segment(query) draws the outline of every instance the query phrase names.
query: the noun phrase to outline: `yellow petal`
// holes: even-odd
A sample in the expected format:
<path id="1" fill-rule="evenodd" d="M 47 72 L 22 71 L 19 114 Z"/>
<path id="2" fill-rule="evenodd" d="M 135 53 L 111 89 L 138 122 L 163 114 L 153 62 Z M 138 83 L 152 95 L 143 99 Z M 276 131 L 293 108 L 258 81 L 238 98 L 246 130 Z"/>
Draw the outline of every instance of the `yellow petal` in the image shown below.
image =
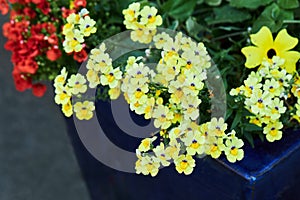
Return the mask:
<path id="1" fill-rule="evenodd" d="M 273 37 L 271 32 L 268 27 L 264 26 L 255 34 L 252 34 L 250 35 L 251 41 L 253 44 L 265 50 L 269 50 L 269 49 L 273 48 Z"/>
<path id="2" fill-rule="evenodd" d="M 286 60 L 285 61 L 285 62 L 283 66 L 286 70 L 288 73 L 292 73 L 296 72 L 296 63 L 299 59 L 300 57 L 300 53 L 296 51 L 288 51 L 286 52 L 281 52 L 279 56 L 280 57 Z"/>
<path id="3" fill-rule="evenodd" d="M 274 48 L 279 51 L 285 51 L 289 50 L 293 48 L 297 45 L 298 41 L 298 39 L 294 37 L 293 37 L 288 34 L 286 29 L 284 29 L 280 31 L 277 36 L 274 43 Z"/>
<path id="4" fill-rule="evenodd" d="M 242 48 L 242 52 L 246 57 L 246 61 L 245 66 L 248 68 L 253 68 L 259 66 L 262 62 L 264 54 L 264 51 L 261 49 L 257 47 L 253 46 L 250 46 Z"/>

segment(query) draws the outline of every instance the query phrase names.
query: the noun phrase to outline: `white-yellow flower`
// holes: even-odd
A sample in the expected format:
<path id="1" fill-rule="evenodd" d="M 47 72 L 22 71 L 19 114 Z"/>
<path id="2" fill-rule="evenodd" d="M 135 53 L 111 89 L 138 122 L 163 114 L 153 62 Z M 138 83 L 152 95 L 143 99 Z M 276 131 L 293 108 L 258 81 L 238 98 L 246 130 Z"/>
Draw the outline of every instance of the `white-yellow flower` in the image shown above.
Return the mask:
<path id="1" fill-rule="evenodd" d="M 84 76 L 80 74 L 76 74 L 76 75 L 73 74 L 70 78 L 69 80 L 68 78 L 68 85 L 71 91 L 71 93 L 76 95 L 77 94 L 81 93 L 85 93 L 87 89 L 86 80 Z"/>
<path id="2" fill-rule="evenodd" d="M 153 114 L 154 120 L 154 126 L 157 128 L 167 129 L 171 125 L 171 121 L 174 117 L 173 114 L 174 113 L 170 111 L 168 107 L 161 105 L 157 105 L 159 106 L 155 107 Z"/>
<path id="3" fill-rule="evenodd" d="M 181 175 L 182 171 L 185 175 L 188 175 L 192 173 L 195 166 L 196 166 L 195 161 L 192 157 L 191 155 L 180 155 L 174 162 L 176 166 L 176 169 Z"/>
<path id="4" fill-rule="evenodd" d="M 244 142 L 240 139 L 234 136 L 229 139 L 227 139 L 225 143 L 226 145 L 225 150 L 224 150 L 228 161 L 232 163 L 233 163 L 240 160 L 244 157 L 244 151 L 241 149 L 240 149 L 244 144 Z"/>
<path id="5" fill-rule="evenodd" d="M 76 117 L 80 120 L 88 120 L 92 118 L 93 116 L 93 112 L 95 109 L 94 103 L 90 101 L 85 101 L 82 103 L 83 102 L 79 102 L 75 103 L 74 107 L 74 111 L 76 115 Z"/>
<path id="6" fill-rule="evenodd" d="M 118 86 L 119 80 L 123 79 L 122 78 L 122 73 L 119 68 L 114 68 L 116 69 L 112 69 L 105 74 L 102 74 L 100 78 L 101 84 L 104 85 L 109 85 L 110 88 L 114 88 Z"/>

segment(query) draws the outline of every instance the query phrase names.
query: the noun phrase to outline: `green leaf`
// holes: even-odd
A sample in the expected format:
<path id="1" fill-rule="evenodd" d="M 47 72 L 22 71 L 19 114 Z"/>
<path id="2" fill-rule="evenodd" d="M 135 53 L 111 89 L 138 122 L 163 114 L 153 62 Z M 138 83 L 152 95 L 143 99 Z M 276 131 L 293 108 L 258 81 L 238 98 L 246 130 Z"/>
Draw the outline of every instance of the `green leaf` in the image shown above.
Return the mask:
<path id="1" fill-rule="evenodd" d="M 215 8 L 213 9 L 214 15 L 214 17 L 209 17 L 204 20 L 208 23 L 208 25 L 223 23 L 231 23 L 242 22 L 246 20 L 251 18 L 251 16 L 248 12 L 239 10 L 228 5 L 226 5 L 221 7 Z"/>
<path id="2" fill-rule="evenodd" d="M 254 147 L 254 143 L 253 134 L 252 136 L 251 132 L 246 132 L 248 131 L 244 132 L 244 136 L 250 144 L 253 149 Z"/>
<path id="3" fill-rule="evenodd" d="M 231 0 L 230 3 L 231 6 L 239 8 L 244 8 L 255 9 L 261 6 L 267 5 L 268 4 L 274 0 Z"/>
<path id="4" fill-rule="evenodd" d="M 241 120 L 242 114 L 242 112 L 237 112 L 235 116 L 230 129 L 233 130 L 238 124 Z"/>
<path id="5" fill-rule="evenodd" d="M 198 23 L 197 22 L 195 18 L 191 17 L 190 17 L 186 20 L 186 24 L 187 32 L 188 32 L 190 36 L 198 38 L 197 37 L 198 33 L 205 30 L 205 27 L 204 27 Z"/>
<path id="6" fill-rule="evenodd" d="M 194 8 L 197 2 L 197 0 L 188 0 L 190 1 L 182 0 L 168 0 L 167 2 L 163 4 L 162 8 L 164 12 L 165 12 L 170 16 L 175 19 L 182 21 L 186 20 L 192 14 L 194 10 Z"/>
<path id="7" fill-rule="evenodd" d="M 263 129 L 263 128 L 258 126 L 254 124 L 244 124 L 244 130 L 247 131 L 251 132 L 256 131 L 262 131 Z"/>
<path id="8" fill-rule="evenodd" d="M 205 0 L 205 3 L 211 6 L 219 6 L 221 4 L 222 0 Z"/>
<path id="9" fill-rule="evenodd" d="M 255 32 L 256 32 L 263 26 L 268 26 L 271 30 L 272 32 L 276 32 L 282 28 L 283 22 L 285 20 L 291 20 L 294 18 L 293 13 L 293 11 L 291 11 L 280 9 L 280 7 L 275 3 L 274 3 L 269 6 L 265 8 L 265 9 L 255 22 L 254 22 L 252 31 Z"/>
<path id="10" fill-rule="evenodd" d="M 279 0 L 277 1 L 279 6 L 284 9 L 291 9 L 298 8 L 299 6 L 299 1 L 297 0 Z"/>

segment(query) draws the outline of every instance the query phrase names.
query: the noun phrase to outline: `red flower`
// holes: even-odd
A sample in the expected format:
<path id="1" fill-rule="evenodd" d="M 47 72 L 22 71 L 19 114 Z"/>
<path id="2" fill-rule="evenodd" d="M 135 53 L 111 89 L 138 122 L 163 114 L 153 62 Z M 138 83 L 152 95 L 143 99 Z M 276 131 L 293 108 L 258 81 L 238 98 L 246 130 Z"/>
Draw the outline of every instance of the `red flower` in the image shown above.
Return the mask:
<path id="1" fill-rule="evenodd" d="M 88 56 L 85 50 L 83 49 L 79 52 L 75 52 L 73 56 L 74 60 L 76 60 L 76 61 L 81 63 L 81 62 L 85 61 L 88 57 Z"/>
<path id="2" fill-rule="evenodd" d="M 26 73 L 33 74 L 37 71 L 38 67 L 37 63 L 32 59 L 28 59 L 30 58 L 23 60 L 17 63 L 15 67 L 22 73 Z"/>
<path id="3" fill-rule="evenodd" d="M 57 36 L 58 35 L 52 34 L 51 36 L 47 38 L 48 43 L 52 45 L 58 45 L 59 41 L 59 40 Z"/>
<path id="4" fill-rule="evenodd" d="M 35 1 L 40 3 L 37 4 L 37 8 L 39 8 L 42 12 L 44 15 L 49 15 L 47 14 L 51 11 L 49 2 L 45 0 L 35 0 Z"/>
<path id="5" fill-rule="evenodd" d="M 32 91 L 33 95 L 35 95 L 37 97 L 42 97 L 45 93 L 47 89 L 48 88 L 44 85 L 40 83 L 39 83 L 32 85 Z"/>
<path id="6" fill-rule="evenodd" d="M 77 12 L 73 9 L 67 9 L 64 7 L 60 10 L 62 10 L 62 14 L 63 18 L 67 18 L 70 14 Z"/>
<path id="7" fill-rule="evenodd" d="M 60 58 L 62 54 L 60 50 L 57 48 L 59 47 L 55 48 L 56 46 L 55 47 L 47 51 L 47 54 L 46 52 L 47 58 L 51 61 L 55 61 L 59 58 Z"/>
<path id="8" fill-rule="evenodd" d="M 28 18 L 32 19 L 36 17 L 36 15 L 35 11 L 28 7 L 25 7 L 23 10 L 24 15 L 30 17 Z"/>
<path id="9" fill-rule="evenodd" d="M 74 7 L 77 9 L 81 7 L 86 7 L 87 2 L 85 1 L 87 0 L 75 0 L 74 3 Z"/>
<path id="10" fill-rule="evenodd" d="M 27 89 L 31 88 L 32 86 L 31 78 L 29 77 L 27 77 L 19 72 L 19 71 L 15 69 L 12 73 L 16 89 L 16 90 L 21 91 L 21 92 L 26 90 Z"/>
<path id="11" fill-rule="evenodd" d="M 7 14 L 9 10 L 9 6 L 6 0 L 0 0 L 0 10 L 2 15 L 6 15 Z"/>

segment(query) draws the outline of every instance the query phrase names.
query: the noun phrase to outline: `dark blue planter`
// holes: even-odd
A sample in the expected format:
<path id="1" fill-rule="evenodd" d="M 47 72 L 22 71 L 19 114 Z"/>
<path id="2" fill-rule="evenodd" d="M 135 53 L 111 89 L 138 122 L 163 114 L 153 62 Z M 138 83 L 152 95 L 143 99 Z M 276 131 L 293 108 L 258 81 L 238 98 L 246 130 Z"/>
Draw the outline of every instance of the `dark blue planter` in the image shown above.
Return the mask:
<path id="1" fill-rule="evenodd" d="M 110 168 L 104 165 L 93 157 L 86 149 L 79 138 L 72 118 L 66 120 L 67 122 L 69 135 L 71 139 L 77 159 L 91 196 L 91 200 L 139 200 L 141 199 L 146 200 L 209 199 L 275 199 L 299 199 L 300 193 L 300 131 L 292 131 L 285 133 L 282 140 L 272 143 L 257 143 L 255 150 L 249 146 L 245 146 L 245 158 L 241 161 L 234 164 L 228 163 L 224 157 L 217 160 L 207 157 L 196 161 L 197 166 L 191 176 L 187 176 L 178 174 L 173 165 L 169 167 L 161 169 L 158 175 L 154 178 L 146 176 L 120 172 Z M 114 123 L 108 102 L 98 102 L 96 106 L 99 122 L 107 135 L 115 144 L 123 148 L 134 152 L 140 141 L 135 138 L 123 133 Z M 146 124 L 148 123 L 137 116 L 133 115 L 133 119 Z"/>

